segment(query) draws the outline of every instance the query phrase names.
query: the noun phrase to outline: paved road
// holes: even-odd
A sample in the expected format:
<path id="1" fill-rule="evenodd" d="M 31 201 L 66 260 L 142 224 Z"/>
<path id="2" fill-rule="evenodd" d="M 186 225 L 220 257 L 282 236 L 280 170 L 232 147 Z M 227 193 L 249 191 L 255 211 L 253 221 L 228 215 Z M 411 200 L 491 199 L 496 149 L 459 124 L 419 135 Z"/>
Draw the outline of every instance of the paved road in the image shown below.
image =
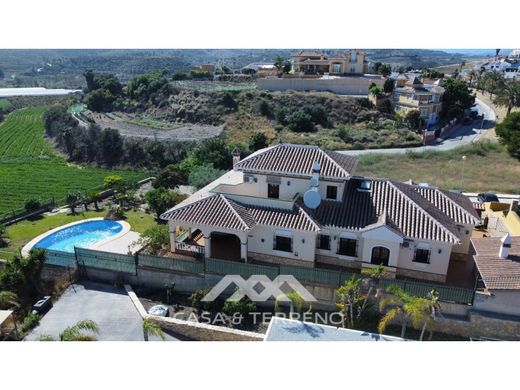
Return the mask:
<path id="1" fill-rule="evenodd" d="M 67 327 L 81 320 L 89 319 L 95 322 L 99 328 L 98 341 L 143 341 L 142 320 L 140 315 L 124 289 L 118 289 L 110 285 L 91 282 L 86 281 L 70 287 L 66 290 L 52 308 L 41 320 L 39 325 L 27 336 L 25 340 L 38 340 L 41 335 L 50 335 L 57 339 L 60 332 Z M 166 334 L 167 340 L 176 340 L 171 336 Z M 157 337 L 150 336 L 150 340 L 161 340 Z"/>
<path id="2" fill-rule="evenodd" d="M 475 120 L 471 125 L 460 125 L 456 126 L 443 136 L 444 139 L 438 139 L 436 143 L 431 145 L 407 148 L 376 149 L 362 150 L 357 150 L 337 151 L 348 155 L 359 155 L 373 153 L 381 154 L 404 153 L 408 151 L 419 152 L 430 150 L 443 151 L 452 149 L 475 141 L 485 132 L 495 126 L 495 113 L 490 107 L 480 100 L 476 98 L 476 103 L 479 114 L 484 114 L 484 120 Z"/>

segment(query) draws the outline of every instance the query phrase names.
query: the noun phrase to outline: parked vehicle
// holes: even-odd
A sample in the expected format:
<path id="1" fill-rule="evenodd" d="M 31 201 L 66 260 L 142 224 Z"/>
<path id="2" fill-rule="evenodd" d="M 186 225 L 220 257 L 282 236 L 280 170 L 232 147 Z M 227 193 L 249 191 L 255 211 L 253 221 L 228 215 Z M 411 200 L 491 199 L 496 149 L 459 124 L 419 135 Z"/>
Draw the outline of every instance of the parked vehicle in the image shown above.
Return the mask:
<path id="1" fill-rule="evenodd" d="M 33 306 L 33 310 L 37 312 L 39 314 L 44 314 L 53 306 L 52 304 L 51 297 L 49 296 L 45 296 L 44 298 L 36 302 Z"/>
<path id="2" fill-rule="evenodd" d="M 489 202 L 499 202 L 499 200 L 496 194 L 490 193 L 479 193 L 477 198 L 479 202 L 484 202 L 482 203 Z"/>

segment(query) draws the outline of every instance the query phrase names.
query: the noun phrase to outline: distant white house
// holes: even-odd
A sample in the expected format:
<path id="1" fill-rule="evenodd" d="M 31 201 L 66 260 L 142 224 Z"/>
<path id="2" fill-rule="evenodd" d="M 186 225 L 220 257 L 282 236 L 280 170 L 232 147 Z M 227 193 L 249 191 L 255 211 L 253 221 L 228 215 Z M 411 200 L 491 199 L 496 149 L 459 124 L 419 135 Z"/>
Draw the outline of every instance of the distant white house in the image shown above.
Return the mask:
<path id="1" fill-rule="evenodd" d="M 507 68 L 511 67 L 512 64 L 504 59 L 499 59 L 501 60 L 493 61 L 489 61 L 482 64 L 478 64 L 473 68 L 477 71 L 485 70 L 483 71 L 485 72 L 504 72 Z"/>

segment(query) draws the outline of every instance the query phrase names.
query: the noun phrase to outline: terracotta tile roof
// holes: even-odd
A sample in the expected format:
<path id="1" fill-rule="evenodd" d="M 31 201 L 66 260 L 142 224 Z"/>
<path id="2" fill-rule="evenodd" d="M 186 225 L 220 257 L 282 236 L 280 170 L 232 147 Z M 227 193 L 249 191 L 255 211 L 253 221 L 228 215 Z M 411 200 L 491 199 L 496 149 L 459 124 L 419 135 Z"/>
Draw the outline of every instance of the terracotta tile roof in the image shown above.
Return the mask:
<path id="1" fill-rule="evenodd" d="M 296 176 L 311 177 L 312 171 L 312 165 L 314 161 L 320 162 L 321 166 L 320 176 L 324 178 L 335 179 L 345 179 L 351 176 L 354 172 L 357 165 L 357 160 L 356 158 L 331 151 L 325 151 L 316 146 L 284 144 L 280 144 L 273 147 L 267 148 L 246 158 L 234 165 L 234 169 L 239 171 L 269 174 L 280 174 L 292 176 Z"/>
<path id="2" fill-rule="evenodd" d="M 378 179 L 366 179 L 371 181 L 371 192 L 359 192 L 358 190 L 361 179 L 354 178 L 347 181 L 342 202 L 323 200 L 320 206 L 315 210 L 305 209 L 320 226 L 339 228 L 350 230 L 361 230 L 380 223 L 385 224 L 407 237 L 428 240 L 450 242 L 454 244 L 459 243 L 458 231 L 449 218 L 417 193 L 412 186 L 388 180 Z"/>
<path id="3" fill-rule="evenodd" d="M 318 232 L 320 228 L 306 212 L 301 208 L 297 206 L 290 210 L 262 207 L 257 207 L 247 206 L 249 212 L 256 222 L 256 223 L 260 225 L 284 228 L 289 229 L 309 231 L 314 231 Z"/>
<path id="4" fill-rule="evenodd" d="M 469 198 L 463 195 L 430 187 L 414 186 L 415 191 L 416 191 L 441 211 L 447 215 L 457 224 L 471 224 L 475 225 L 480 223 L 480 219 Z"/>
<path id="5" fill-rule="evenodd" d="M 172 220 L 201 225 L 212 226 L 242 231 L 251 229 L 254 225 L 254 221 L 249 215 L 246 209 L 234 202 L 227 199 L 222 195 L 216 194 L 203 199 L 178 208 L 174 208 L 161 215 L 161 219 L 168 220 Z"/>
<path id="6" fill-rule="evenodd" d="M 294 57 L 299 57 L 297 56 L 306 57 L 318 57 L 323 56 L 323 53 L 317 51 L 311 50 L 303 50 L 291 56 Z"/>
<path id="7" fill-rule="evenodd" d="M 512 245 L 510 249 L 508 259 L 499 258 L 499 252 L 501 244 L 501 237 L 481 237 L 479 238 L 472 238 L 471 241 L 476 253 L 473 257 L 474 261 L 486 287 L 491 290 L 494 289 L 506 289 L 515 290 L 520 289 L 520 237 L 513 237 Z"/>
<path id="8" fill-rule="evenodd" d="M 306 59 L 304 60 L 299 62 L 300 64 L 307 65 L 329 65 L 330 61 L 325 59 L 321 60 L 322 59 Z"/>
<path id="9" fill-rule="evenodd" d="M 244 231 L 252 229 L 256 224 L 261 225 L 294 230 L 315 231 L 319 231 L 319 227 L 309 216 L 306 212 L 296 205 L 291 210 L 278 208 L 256 206 L 243 204 L 232 200 L 220 194 L 215 194 L 208 197 L 178 208 L 174 208 L 161 215 L 161 219 L 230 229 L 235 230 Z"/>

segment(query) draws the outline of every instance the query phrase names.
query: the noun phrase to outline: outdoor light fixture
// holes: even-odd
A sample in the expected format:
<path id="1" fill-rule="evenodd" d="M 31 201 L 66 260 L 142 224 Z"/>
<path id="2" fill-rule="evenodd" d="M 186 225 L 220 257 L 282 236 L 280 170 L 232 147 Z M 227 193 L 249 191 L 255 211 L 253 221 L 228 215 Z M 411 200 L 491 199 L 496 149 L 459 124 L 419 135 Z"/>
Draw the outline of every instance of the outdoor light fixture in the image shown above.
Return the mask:
<path id="1" fill-rule="evenodd" d="M 439 255 L 440 254 L 442 253 L 442 249 L 439 248 L 438 251 Z"/>
<path id="2" fill-rule="evenodd" d="M 302 243 L 305 243 L 305 238 L 302 238 Z"/>
<path id="3" fill-rule="evenodd" d="M 291 184 L 291 182 L 289 181 L 287 181 L 287 185 L 290 186 Z"/>

